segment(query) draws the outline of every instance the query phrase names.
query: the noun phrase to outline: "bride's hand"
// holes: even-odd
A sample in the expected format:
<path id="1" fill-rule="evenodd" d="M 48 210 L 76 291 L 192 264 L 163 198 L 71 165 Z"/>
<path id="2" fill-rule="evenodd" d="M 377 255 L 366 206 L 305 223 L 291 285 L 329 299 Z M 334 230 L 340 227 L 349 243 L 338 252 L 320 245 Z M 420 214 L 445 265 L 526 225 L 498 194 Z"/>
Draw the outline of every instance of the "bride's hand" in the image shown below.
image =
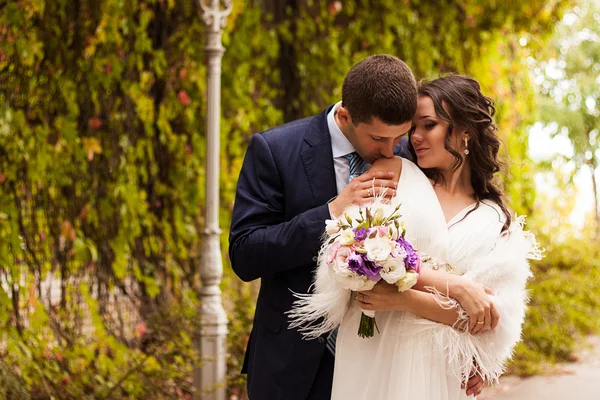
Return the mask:
<path id="1" fill-rule="evenodd" d="M 361 205 L 371 202 L 374 196 L 379 195 L 385 191 L 385 198 L 392 198 L 396 193 L 397 181 L 393 180 L 394 173 L 390 171 L 377 170 L 379 171 L 370 171 L 359 176 L 352 180 L 335 199 L 329 203 L 329 209 L 331 214 L 336 217 L 342 214 L 345 208 L 352 204 Z"/>
<path id="2" fill-rule="evenodd" d="M 493 294 L 493 290 L 481 284 L 462 278 L 460 284 L 455 292 L 449 295 L 456 299 L 469 316 L 469 332 L 472 334 L 480 333 L 488 330 L 493 329 L 497 326 L 500 316 L 489 295 Z"/>
<path id="3" fill-rule="evenodd" d="M 370 290 L 356 293 L 355 299 L 359 307 L 364 310 L 377 311 L 395 311 L 402 310 L 402 307 L 407 303 L 403 300 L 406 295 L 406 292 L 398 292 L 398 287 L 381 280 Z"/>

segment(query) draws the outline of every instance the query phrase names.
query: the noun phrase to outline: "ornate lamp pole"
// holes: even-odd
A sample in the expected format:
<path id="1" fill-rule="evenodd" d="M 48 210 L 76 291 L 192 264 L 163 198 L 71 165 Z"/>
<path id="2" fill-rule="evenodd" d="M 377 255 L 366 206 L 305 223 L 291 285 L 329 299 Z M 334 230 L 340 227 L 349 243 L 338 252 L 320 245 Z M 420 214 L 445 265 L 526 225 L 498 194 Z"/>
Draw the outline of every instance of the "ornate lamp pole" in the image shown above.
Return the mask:
<path id="1" fill-rule="evenodd" d="M 194 370 L 194 386 L 196 390 L 194 399 L 215 400 L 224 400 L 226 392 L 226 352 L 227 318 L 222 303 L 219 285 L 222 277 L 222 260 L 219 237 L 221 232 L 218 219 L 219 203 L 220 114 L 221 66 L 221 59 L 224 52 L 221 39 L 222 30 L 232 7 L 232 0 L 198 0 L 203 13 L 202 17 L 208 28 L 206 45 L 207 67 L 207 86 L 208 90 L 206 136 L 207 145 L 206 172 L 206 213 L 203 248 L 201 257 L 200 274 L 202 285 L 200 292 L 201 305 L 199 310 L 201 319 L 200 323 L 201 329 L 198 345 L 202 364 Z"/>

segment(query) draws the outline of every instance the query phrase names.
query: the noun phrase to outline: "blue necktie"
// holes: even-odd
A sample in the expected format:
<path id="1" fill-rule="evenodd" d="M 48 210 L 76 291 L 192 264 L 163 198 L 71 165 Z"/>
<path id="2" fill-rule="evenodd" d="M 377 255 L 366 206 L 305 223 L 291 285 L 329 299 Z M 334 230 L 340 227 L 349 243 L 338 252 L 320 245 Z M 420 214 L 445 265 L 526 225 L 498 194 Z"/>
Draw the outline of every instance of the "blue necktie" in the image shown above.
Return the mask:
<path id="1" fill-rule="evenodd" d="M 353 152 L 343 156 L 348 160 L 349 164 L 350 171 L 348 183 L 355 178 L 363 173 L 366 165 L 365 161 L 355 152 Z M 326 347 L 329 352 L 335 357 L 336 340 L 338 331 L 338 328 L 335 328 L 328 337 L 326 341 Z"/>
<path id="2" fill-rule="evenodd" d="M 343 156 L 348 160 L 349 164 L 350 171 L 349 180 L 348 182 L 355 178 L 363 173 L 366 165 L 365 161 L 359 156 L 357 152 L 353 152 Z"/>

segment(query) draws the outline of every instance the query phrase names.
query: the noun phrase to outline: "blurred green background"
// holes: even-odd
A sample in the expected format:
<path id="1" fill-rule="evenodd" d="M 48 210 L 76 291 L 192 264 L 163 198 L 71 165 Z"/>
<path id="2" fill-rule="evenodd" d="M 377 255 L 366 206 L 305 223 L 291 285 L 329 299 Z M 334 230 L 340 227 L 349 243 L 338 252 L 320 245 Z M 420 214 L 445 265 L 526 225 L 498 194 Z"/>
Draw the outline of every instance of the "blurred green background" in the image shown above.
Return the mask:
<path id="1" fill-rule="evenodd" d="M 191 370 L 198 361 L 192 342 L 198 327 L 196 313 L 204 198 L 206 85 L 203 24 L 197 2 L 168 0 L 0 0 L 0 399 L 186 399 L 192 394 Z M 570 360 L 584 337 L 600 330 L 600 216 L 598 209 L 600 142 L 600 7 L 594 0 L 568 1 L 381 0 L 377 1 L 235 0 L 224 33 L 221 139 L 221 228 L 225 269 L 222 290 L 229 318 L 228 391 L 233 398 L 245 396 L 244 379 L 239 373 L 251 322 L 258 282 L 243 284 L 232 272 L 227 259 L 227 233 L 239 171 L 250 135 L 287 121 L 317 113 L 341 98 L 341 83 L 350 66 L 372 53 L 393 53 L 407 62 L 420 80 L 451 72 L 466 73 L 481 81 L 484 92 L 496 100 L 498 124 L 508 168 L 502 177 L 512 211 L 528 215 L 528 224 L 546 249 L 545 259 L 532 265 L 536 276 L 530 283 L 531 307 L 510 371 L 517 374 L 546 373 L 556 362 Z M 558 154 L 538 148 L 560 139 Z M 583 183 L 595 203 L 582 206 Z M 530 141 L 532 134 L 542 134 L 542 140 Z"/>

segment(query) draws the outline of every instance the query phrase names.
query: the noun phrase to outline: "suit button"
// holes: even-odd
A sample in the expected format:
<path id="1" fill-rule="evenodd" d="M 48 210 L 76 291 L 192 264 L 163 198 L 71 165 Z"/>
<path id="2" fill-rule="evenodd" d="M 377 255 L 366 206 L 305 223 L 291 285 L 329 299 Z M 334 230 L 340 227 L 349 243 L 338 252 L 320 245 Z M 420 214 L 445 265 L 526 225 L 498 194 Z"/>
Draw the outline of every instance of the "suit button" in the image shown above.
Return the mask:
<path id="1" fill-rule="evenodd" d="M 320 337 L 317 339 L 320 344 L 324 344 L 325 342 L 325 338 L 321 337 Z"/>

